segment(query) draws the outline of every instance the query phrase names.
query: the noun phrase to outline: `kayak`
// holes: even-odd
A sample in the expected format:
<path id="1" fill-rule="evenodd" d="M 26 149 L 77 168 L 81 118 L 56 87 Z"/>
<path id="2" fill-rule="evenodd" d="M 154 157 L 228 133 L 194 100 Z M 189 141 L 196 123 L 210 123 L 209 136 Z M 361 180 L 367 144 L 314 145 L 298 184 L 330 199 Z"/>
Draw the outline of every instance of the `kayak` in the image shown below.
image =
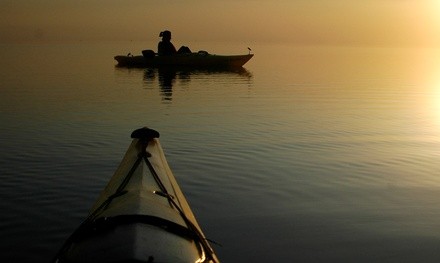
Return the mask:
<path id="1" fill-rule="evenodd" d="M 192 211 L 168 165 L 159 141 L 159 132 L 146 128 L 141 128 L 132 133 L 133 140 L 119 166 L 93 206 L 87 218 L 67 240 L 56 256 L 54 262 L 178 262 L 205 262 L 214 263 L 219 262 L 217 257 L 202 231 Z"/>
<path id="2" fill-rule="evenodd" d="M 158 56 L 157 54 L 139 55 L 135 56 L 129 55 L 118 55 L 113 58 L 118 62 L 118 66 L 129 67 L 159 67 L 168 66 L 185 67 L 208 68 L 218 68 L 241 67 L 253 57 L 253 54 L 237 55 L 219 55 L 209 54 L 206 52 L 199 52 L 195 53 L 180 54 L 165 56 Z"/>

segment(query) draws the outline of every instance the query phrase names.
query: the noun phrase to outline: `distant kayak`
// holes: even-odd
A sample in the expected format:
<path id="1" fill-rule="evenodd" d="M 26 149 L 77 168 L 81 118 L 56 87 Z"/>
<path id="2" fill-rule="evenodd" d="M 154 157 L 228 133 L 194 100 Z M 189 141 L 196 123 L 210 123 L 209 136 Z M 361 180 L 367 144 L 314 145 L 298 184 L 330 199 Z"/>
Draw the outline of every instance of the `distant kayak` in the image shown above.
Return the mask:
<path id="1" fill-rule="evenodd" d="M 159 56 L 156 54 L 149 52 L 142 52 L 145 54 L 136 56 L 128 55 L 118 55 L 113 58 L 118 62 L 118 66 L 133 67 L 154 67 L 169 66 L 184 67 L 207 68 L 218 68 L 241 67 L 253 57 L 253 54 L 237 55 L 219 55 L 209 54 L 206 52 L 202 52 L 170 55 L 166 56 Z"/>
<path id="2" fill-rule="evenodd" d="M 169 167 L 158 139 L 159 132 L 146 128 L 136 130 L 132 134 L 133 140 L 122 161 L 107 185 L 92 208 L 88 217 L 68 239 L 53 262 L 145 262 L 182 262 L 204 262 L 214 263 L 219 262 L 215 254 L 198 224 L 192 211 Z"/>

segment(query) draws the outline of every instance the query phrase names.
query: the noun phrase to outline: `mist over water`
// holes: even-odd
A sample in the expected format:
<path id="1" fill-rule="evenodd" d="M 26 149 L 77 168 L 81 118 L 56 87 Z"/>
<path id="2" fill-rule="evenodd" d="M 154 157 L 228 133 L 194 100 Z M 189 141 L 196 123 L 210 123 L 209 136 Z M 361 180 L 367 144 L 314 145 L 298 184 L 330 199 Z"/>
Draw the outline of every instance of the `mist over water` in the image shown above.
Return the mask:
<path id="1" fill-rule="evenodd" d="M 277 44 L 252 46 L 254 57 L 242 70 L 224 71 L 160 71 L 156 69 L 115 68 L 114 55 L 154 48 L 155 43 L 82 43 L 3 45 L 0 52 L 5 61 L 1 73 L 0 122 L 0 193 L 2 214 L 0 218 L 1 261 L 30 262 L 49 261 L 71 233 L 82 221 L 121 160 L 129 144 L 131 131 L 144 125 L 158 130 L 167 159 L 205 234 L 223 246 L 213 246 L 222 262 L 272 262 L 276 261 L 319 262 L 438 262 L 440 239 L 439 207 L 440 187 L 440 107 L 440 52 L 433 49 L 371 48 L 299 46 Z M 246 47 L 204 43 L 210 53 L 228 54 L 247 53 Z"/>

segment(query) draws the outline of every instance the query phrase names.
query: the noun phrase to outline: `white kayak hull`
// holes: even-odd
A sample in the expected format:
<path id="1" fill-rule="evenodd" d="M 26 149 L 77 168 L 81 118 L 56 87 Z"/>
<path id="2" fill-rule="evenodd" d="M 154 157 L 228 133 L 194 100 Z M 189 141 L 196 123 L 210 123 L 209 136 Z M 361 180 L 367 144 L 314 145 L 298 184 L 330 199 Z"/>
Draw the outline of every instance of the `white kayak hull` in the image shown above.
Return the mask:
<path id="1" fill-rule="evenodd" d="M 169 167 L 158 139 L 158 132 L 145 128 L 133 132 L 134 138 L 117 170 L 99 197 L 86 220 L 72 235 L 66 242 L 54 261 L 59 262 L 212 262 L 219 262 L 210 245 L 207 241 Z"/>

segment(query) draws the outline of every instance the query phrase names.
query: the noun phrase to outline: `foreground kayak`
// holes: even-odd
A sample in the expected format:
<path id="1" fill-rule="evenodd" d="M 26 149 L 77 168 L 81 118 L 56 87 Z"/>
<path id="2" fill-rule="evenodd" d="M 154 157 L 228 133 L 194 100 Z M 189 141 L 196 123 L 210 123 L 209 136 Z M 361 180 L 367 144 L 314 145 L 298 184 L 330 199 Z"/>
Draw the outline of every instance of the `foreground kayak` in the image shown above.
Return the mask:
<path id="1" fill-rule="evenodd" d="M 181 262 L 219 262 L 196 220 L 168 165 L 158 139 L 160 133 L 147 128 L 137 129 L 132 134 L 133 140 L 115 173 L 95 203 L 88 217 L 68 239 L 55 258 L 54 262 Z"/>
<path id="2" fill-rule="evenodd" d="M 118 66 L 135 67 L 155 67 L 168 66 L 185 67 L 208 68 L 216 68 L 241 67 L 253 57 L 253 54 L 239 55 L 215 55 L 204 52 L 200 52 L 196 53 L 180 54 L 166 56 L 160 56 L 156 55 L 146 56 L 133 56 L 129 55 L 125 56 L 120 55 L 113 58 L 118 62 Z"/>

